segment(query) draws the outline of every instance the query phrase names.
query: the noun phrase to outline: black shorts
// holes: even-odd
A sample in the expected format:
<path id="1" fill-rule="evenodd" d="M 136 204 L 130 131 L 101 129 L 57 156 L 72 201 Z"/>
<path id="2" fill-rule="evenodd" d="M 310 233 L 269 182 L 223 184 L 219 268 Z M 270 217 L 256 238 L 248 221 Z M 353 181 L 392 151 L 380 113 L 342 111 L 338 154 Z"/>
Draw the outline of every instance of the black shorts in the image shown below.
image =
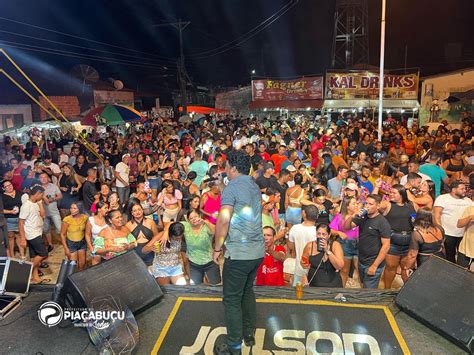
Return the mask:
<path id="1" fill-rule="evenodd" d="M 31 240 L 27 240 L 27 244 L 29 248 L 30 259 L 36 256 L 47 257 L 48 253 L 43 240 L 42 236 L 39 236 Z"/>

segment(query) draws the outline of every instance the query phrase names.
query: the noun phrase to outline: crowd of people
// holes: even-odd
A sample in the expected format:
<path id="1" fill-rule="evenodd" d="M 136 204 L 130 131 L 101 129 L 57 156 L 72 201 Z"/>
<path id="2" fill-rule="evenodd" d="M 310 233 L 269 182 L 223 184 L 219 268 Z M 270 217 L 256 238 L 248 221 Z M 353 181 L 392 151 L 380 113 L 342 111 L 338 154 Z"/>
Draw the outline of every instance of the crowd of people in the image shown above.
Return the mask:
<path id="1" fill-rule="evenodd" d="M 49 253 L 60 245 L 53 243 L 52 227 L 58 233 L 65 258 L 76 261 L 78 270 L 93 266 L 127 252 L 137 252 L 159 284 L 221 284 L 222 266 L 227 242 L 217 241 L 215 237 L 219 215 L 226 212 L 230 197 L 221 195 L 231 179 L 232 159 L 247 159 L 249 168 L 245 173 L 257 184 L 261 197 L 259 206 L 245 206 L 233 211 L 232 220 L 258 214 L 262 221 L 261 238 L 265 244 L 265 256 L 257 270 L 256 285 L 288 286 L 300 284 L 311 287 L 346 287 L 350 278 L 354 285 L 369 288 L 391 288 L 398 273 L 405 282 L 429 257 L 436 255 L 470 269 L 474 254 L 474 208 L 471 201 L 474 182 L 473 124 L 468 118 L 455 130 L 447 122 L 431 133 L 427 127 L 408 126 L 405 119 L 389 119 L 384 125 L 382 138 L 378 141 L 376 125 L 369 117 L 361 114 L 353 117 L 318 118 L 300 115 L 272 118 L 210 117 L 195 123 L 179 123 L 169 118 L 160 118 L 132 126 L 124 134 L 109 126 L 103 134 L 95 130 L 82 133 L 98 153 L 102 160 L 66 134 L 59 140 L 50 141 L 43 136 L 32 137 L 24 144 L 5 136 L 0 155 L 0 166 L 3 178 L 2 187 L 4 246 L 9 256 L 32 260 L 33 266 L 32 283 L 51 282 L 44 277 L 41 270 L 47 266 Z"/>

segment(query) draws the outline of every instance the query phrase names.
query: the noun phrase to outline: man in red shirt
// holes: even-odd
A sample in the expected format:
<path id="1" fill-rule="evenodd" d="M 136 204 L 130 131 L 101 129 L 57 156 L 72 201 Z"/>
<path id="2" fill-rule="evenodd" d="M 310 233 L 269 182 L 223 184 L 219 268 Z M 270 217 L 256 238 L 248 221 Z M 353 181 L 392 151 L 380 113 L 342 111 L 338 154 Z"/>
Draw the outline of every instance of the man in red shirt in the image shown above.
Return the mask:
<path id="1" fill-rule="evenodd" d="M 283 286 L 285 285 L 283 273 L 283 263 L 285 259 L 285 248 L 280 245 L 274 245 L 274 240 L 276 233 L 274 228 L 267 226 L 263 228 L 266 250 L 264 260 L 257 271 L 256 280 L 256 286 Z"/>
<path id="2" fill-rule="evenodd" d="M 259 148 L 259 154 L 265 161 L 269 161 L 270 159 L 270 155 L 266 151 L 266 147 L 264 143 L 260 143 Z"/>
<path id="3" fill-rule="evenodd" d="M 286 145 L 282 143 L 279 147 L 278 149 L 278 153 L 276 153 L 271 156 L 271 160 L 272 160 L 275 166 L 275 174 L 279 173 L 281 169 L 281 164 L 289 158 L 286 155 Z"/>
<path id="4" fill-rule="evenodd" d="M 22 177 L 21 172 L 24 168 L 18 161 L 18 160 L 14 158 L 10 160 L 10 165 L 11 169 L 9 177 L 13 186 L 16 191 L 20 191 L 23 189 L 21 188 L 23 181 L 23 175 Z"/>

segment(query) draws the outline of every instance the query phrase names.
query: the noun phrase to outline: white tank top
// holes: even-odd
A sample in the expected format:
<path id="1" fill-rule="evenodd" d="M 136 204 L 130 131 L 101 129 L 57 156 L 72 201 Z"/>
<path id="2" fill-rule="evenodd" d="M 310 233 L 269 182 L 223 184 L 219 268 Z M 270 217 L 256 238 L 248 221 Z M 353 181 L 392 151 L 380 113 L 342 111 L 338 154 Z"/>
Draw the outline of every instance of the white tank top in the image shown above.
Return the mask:
<path id="1" fill-rule="evenodd" d="M 92 229 L 91 227 L 92 243 L 96 237 L 97 238 L 102 230 L 108 226 L 107 222 L 105 225 L 101 226 L 97 225 L 94 220 L 94 216 L 92 216 L 88 218 L 91 225 Z"/>

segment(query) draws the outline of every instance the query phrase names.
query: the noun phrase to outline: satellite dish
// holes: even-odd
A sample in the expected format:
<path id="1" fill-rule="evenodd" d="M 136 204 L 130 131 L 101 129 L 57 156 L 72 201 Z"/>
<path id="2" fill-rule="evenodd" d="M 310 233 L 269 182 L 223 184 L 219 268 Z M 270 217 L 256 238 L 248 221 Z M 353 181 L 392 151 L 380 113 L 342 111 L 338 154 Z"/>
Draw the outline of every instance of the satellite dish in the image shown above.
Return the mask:
<path id="1" fill-rule="evenodd" d="M 119 80 L 115 80 L 113 83 L 115 89 L 117 90 L 121 90 L 125 87 L 124 86 L 123 82 Z"/>
<path id="2" fill-rule="evenodd" d="M 109 77 L 108 80 L 113 86 L 116 90 L 122 90 L 124 87 L 123 81 L 115 79 L 111 77 Z"/>
<path id="3" fill-rule="evenodd" d="M 88 65 L 84 64 L 80 64 L 75 66 L 74 66 L 71 71 L 72 76 L 82 81 L 82 92 L 84 93 L 86 83 L 94 83 L 98 81 L 99 79 L 99 74 L 96 69 Z"/>

